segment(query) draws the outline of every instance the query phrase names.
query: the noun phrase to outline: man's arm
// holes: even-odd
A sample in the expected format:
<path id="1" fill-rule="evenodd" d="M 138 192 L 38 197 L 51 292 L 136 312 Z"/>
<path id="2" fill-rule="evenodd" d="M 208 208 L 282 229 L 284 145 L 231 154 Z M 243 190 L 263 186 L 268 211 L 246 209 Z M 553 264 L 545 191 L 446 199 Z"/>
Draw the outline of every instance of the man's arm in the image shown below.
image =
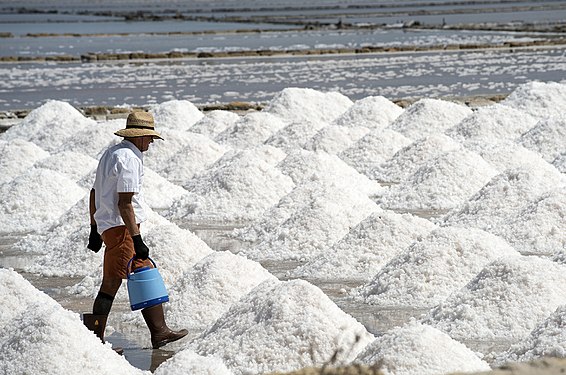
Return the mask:
<path id="1" fill-rule="evenodd" d="M 92 251 L 97 252 L 101 249 L 102 245 L 102 240 L 97 228 L 97 224 L 94 218 L 94 215 L 96 211 L 95 196 L 95 190 L 91 188 L 89 199 L 89 205 L 90 227 L 91 227 L 89 237 L 89 241 L 86 247 L 92 250 Z"/>
<path id="2" fill-rule="evenodd" d="M 92 225 L 96 225 L 96 222 L 94 218 L 94 215 L 96 211 L 95 196 L 95 190 L 94 188 L 90 190 L 89 204 L 90 224 Z"/>
<path id="3" fill-rule="evenodd" d="M 118 207 L 121 216 L 131 236 L 134 243 L 134 247 L 135 251 L 137 257 L 144 260 L 148 258 L 149 253 L 149 249 L 142 240 L 137 223 L 136 224 L 134 209 L 132 203 L 132 198 L 135 193 L 119 193 Z"/>

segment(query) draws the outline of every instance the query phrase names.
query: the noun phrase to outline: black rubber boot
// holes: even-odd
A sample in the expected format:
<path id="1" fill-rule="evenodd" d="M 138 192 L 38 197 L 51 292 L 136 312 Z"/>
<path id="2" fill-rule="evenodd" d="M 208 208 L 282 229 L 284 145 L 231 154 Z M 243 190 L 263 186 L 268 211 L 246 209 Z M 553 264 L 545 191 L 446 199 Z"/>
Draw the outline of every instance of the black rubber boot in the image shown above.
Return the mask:
<path id="1" fill-rule="evenodd" d="M 108 315 L 83 314 L 83 323 L 90 331 L 94 332 L 97 337 L 105 344 L 104 335 Z M 121 355 L 123 354 L 123 349 L 119 347 L 112 348 L 117 353 Z"/>
<path id="2" fill-rule="evenodd" d="M 171 342 L 177 341 L 187 335 L 189 333 L 185 328 L 178 331 L 173 331 L 166 326 L 162 304 L 142 309 L 142 314 L 151 334 L 151 339 L 152 347 L 155 349 L 159 348 Z"/>

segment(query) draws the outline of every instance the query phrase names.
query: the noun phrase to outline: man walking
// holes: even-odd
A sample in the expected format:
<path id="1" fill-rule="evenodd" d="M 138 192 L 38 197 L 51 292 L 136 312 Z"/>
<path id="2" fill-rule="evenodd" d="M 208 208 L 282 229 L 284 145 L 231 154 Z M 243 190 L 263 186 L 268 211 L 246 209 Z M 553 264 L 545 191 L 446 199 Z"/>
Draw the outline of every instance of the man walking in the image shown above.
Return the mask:
<path id="1" fill-rule="evenodd" d="M 91 230 L 87 247 L 97 253 L 105 242 L 106 247 L 104 255 L 102 284 L 94 302 L 92 314 L 83 314 L 84 324 L 104 342 L 104 331 L 114 298 L 123 280 L 127 278 L 127 265 L 130 259 L 135 256 L 132 269 L 152 265 L 148 259 L 149 251 L 140 234 L 140 224 L 147 219 L 143 207 L 142 183 L 143 179 L 143 154 L 155 138 L 162 139 L 159 133 L 154 130 L 154 120 L 152 114 L 145 112 L 133 112 L 128 116 L 125 129 L 118 130 L 115 134 L 124 138 L 119 144 L 109 147 L 102 156 L 98 165 L 94 186 L 90 193 L 90 201 L 89 206 Z M 154 349 L 175 341 L 187 335 L 187 330 L 173 331 L 166 326 L 162 304 L 159 304 L 142 310 L 142 314 L 151 334 L 151 342 Z"/>

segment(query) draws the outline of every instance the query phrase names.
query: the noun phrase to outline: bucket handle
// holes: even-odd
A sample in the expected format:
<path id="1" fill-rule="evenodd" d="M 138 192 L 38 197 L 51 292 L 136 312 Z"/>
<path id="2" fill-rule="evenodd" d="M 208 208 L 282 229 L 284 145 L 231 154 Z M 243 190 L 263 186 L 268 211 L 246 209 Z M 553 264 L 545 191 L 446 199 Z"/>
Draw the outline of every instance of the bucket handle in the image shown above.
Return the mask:
<path id="1" fill-rule="evenodd" d="M 126 270 L 128 279 L 130 278 L 130 267 L 134 259 L 136 259 L 135 255 L 134 257 L 131 258 L 128 263 L 127 266 Z M 157 268 L 156 263 L 150 257 L 146 258 L 151 262 L 154 268 Z"/>

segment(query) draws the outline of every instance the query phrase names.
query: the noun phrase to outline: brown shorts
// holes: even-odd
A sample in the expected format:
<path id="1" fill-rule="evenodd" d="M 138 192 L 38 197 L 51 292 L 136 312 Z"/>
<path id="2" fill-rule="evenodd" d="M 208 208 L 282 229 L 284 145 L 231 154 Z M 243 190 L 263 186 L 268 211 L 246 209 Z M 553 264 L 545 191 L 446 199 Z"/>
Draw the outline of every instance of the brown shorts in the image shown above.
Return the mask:
<path id="1" fill-rule="evenodd" d="M 102 238 L 106 247 L 104 256 L 103 271 L 103 277 L 113 279 L 119 278 L 122 279 L 127 279 L 127 267 L 128 263 L 135 254 L 133 241 L 126 226 L 119 226 L 108 229 L 102 233 Z M 146 266 L 151 266 L 151 261 L 136 259 L 132 263 L 131 270 Z"/>

